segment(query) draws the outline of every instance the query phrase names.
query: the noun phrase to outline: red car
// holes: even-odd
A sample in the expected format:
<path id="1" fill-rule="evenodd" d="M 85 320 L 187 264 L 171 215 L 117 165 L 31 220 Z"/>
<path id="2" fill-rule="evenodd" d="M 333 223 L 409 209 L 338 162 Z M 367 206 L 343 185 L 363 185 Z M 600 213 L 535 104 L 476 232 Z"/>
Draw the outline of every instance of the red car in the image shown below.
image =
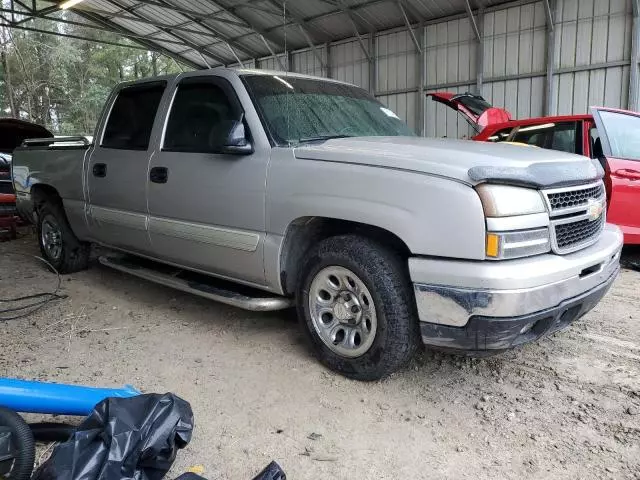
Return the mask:
<path id="1" fill-rule="evenodd" d="M 608 204 L 607 217 L 609 222 L 619 225 L 624 233 L 625 244 L 640 244 L 640 113 L 601 107 L 592 107 L 592 115 L 572 115 L 513 120 L 506 110 L 493 107 L 481 97 L 473 94 L 454 94 L 441 92 L 428 94 L 433 100 L 446 105 L 461 113 L 478 133 L 472 140 L 496 142 L 510 141 L 587 156 L 598 160 L 604 169 Z"/>

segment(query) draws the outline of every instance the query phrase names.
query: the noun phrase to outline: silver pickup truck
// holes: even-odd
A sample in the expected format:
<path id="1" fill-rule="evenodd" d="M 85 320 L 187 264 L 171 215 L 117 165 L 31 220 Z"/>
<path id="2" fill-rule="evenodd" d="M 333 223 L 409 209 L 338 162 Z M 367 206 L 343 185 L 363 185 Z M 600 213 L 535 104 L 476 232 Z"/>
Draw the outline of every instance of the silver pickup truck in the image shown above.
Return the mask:
<path id="1" fill-rule="evenodd" d="M 279 72 L 221 68 L 118 85 L 108 100 L 92 140 L 82 137 L 30 140 L 14 152 L 13 173 L 19 211 L 36 222 L 42 254 L 61 272 L 71 272 L 87 267 L 91 242 L 114 251 L 98 259 L 105 265 L 179 289 L 252 310 L 273 310 L 296 306 L 305 331 L 317 355 L 327 366 L 355 379 L 372 380 L 390 374 L 408 361 L 420 344 L 456 351 L 481 352 L 505 350 L 561 329 L 593 308 L 609 288 L 618 273 L 622 236 L 618 228 L 605 223 L 606 196 L 600 167 L 587 158 L 529 147 L 415 137 L 397 115 L 360 88 L 337 81 Z"/>

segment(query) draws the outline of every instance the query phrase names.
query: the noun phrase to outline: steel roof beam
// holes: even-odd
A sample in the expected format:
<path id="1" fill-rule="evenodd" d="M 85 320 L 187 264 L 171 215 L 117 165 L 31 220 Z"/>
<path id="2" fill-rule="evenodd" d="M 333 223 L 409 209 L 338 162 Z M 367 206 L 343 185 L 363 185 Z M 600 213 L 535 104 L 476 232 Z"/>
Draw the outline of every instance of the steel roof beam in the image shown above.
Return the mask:
<path id="1" fill-rule="evenodd" d="M 238 43 L 231 38 L 222 33 L 214 27 L 204 23 L 196 18 L 189 14 L 182 14 L 198 25 L 207 30 L 209 34 L 212 34 L 235 47 L 238 50 L 245 53 L 250 57 L 258 55 L 260 53 L 249 49 Z M 136 16 L 141 16 L 141 14 L 134 9 L 131 11 L 131 7 L 124 7 L 118 3 L 114 3 L 114 0 L 105 0 L 118 6 L 125 11 Z M 160 8 L 172 9 L 173 5 L 167 1 L 163 0 L 159 0 L 156 3 L 162 4 Z M 206 33 L 200 33 L 200 35 L 206 35 Z M 171 26 L 166 28 L 171 29 Z M 146 16 L 141 18 L 147 18 Z"/>
<path id="2" fill-rule="evenodd" d="M 217 1 L 210 1 L 211 4 L 220 9 L 216 14 L 223 12 L 238 20 L 236 23 L 241 24 L 240 26 L 252 31 L 249 33 L 231 38 L 221 38 L 221 41 L 211 43 L 206 45 L 207 47 L 223 43 L 232 43 L 242 38 L 252 35 L 258 35 L 263 41 L 267 39 L 279 48 L 284 49 L 284 46 L 279 39 L 270 33 L 254 25 L 250 22 L 236 13 L 236 6 L 230 7 L 222 4 Z M 180 25 L 186 25 L 190 23 L 198 23 L 198 20 L 215 20 L 223 23 L 227 20 L 209 18 L 213 14 L 209 14 L 203 17 L 193 12 L 185 15 L 191 20 Z M 256 58 L 263 54 L 256 52 L 250 52 L 248 56 Z M 203 24 L 203 28 L 214 28 L 208 26 L 208 24 Z M 141 3 L 148 3 L 150 0 L 141 0 Z M 237 48 L 242 51 L 247 52 L 243 47 Z M 269 11 L 272 14 L 277 15 L 277 12 Z M 271 50 L 270 45 L 268 50 Z M 154 4 L 158 3 L 156 0 Z"/>
<path id="3" fill-rule="evenodd" d="M 231 38 L 214 27 L 205 23 L 196 16 L 189 14 L 182 14 L 201 27 L 207 29 L 219 38 L 239 51 L 243 52 L 250 57 L 256 57 L 259 53 L 244 46 L 236 42 Z M 165 8 L 172 9 L 173 5 L 169 0 L 157 0 L 155 1 L 165 5 Z M 221 7 L 215 2 L 210 2 L 214 5 L 219 8 Z M 142 3 L 147 1 L 143 0 Z M 224 9 L 220 10 L 224 12 Z"/>
<path id="4" fill-rule="evenodd" d="M 235 41 L 237 39 L 252 35 L 257 35 L 268 40 L 280 48 L 284 48 L 281 42 L 267 31 L 255 25 L 237 14 L 234 7 L 230 7 L 223 4 L 218 1 L 214 1 L 210 0 L 211 3 L 225 13 L 237 19 L 238 20 L 247 24 L 246 28 L 251 30 L 251 33 L 246 34 L 239 37 L 232 38 L 231 40 Z"/>
<path id="5" fill-rule="evenodd" d="M 156 27 L 158 28 L 167 34 L 172 36 L 180 40 L 187 46 L 201 54 L 203 53 L 203 49 L 206 55 L 224 65 L 227 63 L 227 59 L 222 58 L 211 52 L 206 49 L 206 47 L 201 46 L 182 36 L 181 36 L 167 28 L 161 27 Z M 117 0 L 105 0 L 109 3 L 121 9 L 126 11 L 127 7 L 120 5 Z M 140 17 L 140 14 L 134 11 L 135 12 L 128 12 L 131 13 L 136 17 Z"/>
<path id="6" fill-rule="evenodd" d="M 226 19 L 217 18 L 223 11 L 219 10 L 202 16 L 197 16 L 196 18 L 202 21 L 212 21 L 227 25 L 230 25 L 238 27 L 247 29 L 251 29 L 251 26 L 244 22 Z M 134 6 L 136 9 L 143 6 L 147 4 L 167 9 L 168 7 L 162 5 L 156 2 L 148 3 L 148 0 L 143 3 L 140 3 Z M 188 20 L 186 21 L 176 25 L 178 26 L 185 26 L 194 23 L 194 20 Z"/>
<path id="7" fill-rule="evenodd" d="M 299 27 L 308 44 L 314 55 L 319 62 L 321 66 L 321 69 L 326 69 L 326 67 L 325 63 L 322 58 L 315 45 L 302 25 L 299 25 Z"/>
<path id="8" fill-rule="evenodd" d="M 252 35 L 256 35 L 264 42 L 267 40 L 280 48 L 284 50 L 284 46 L 279 39 L 269 32 L 254 25 L 237 14 L 236 11 L 237 6 L 230 7 L 217 2 L 210 2 L 215 6 L 221 9 L 221 11 L 237 19 L 241 22 L 247 23 L 245 28 L 251 30 L 251 32 L 234 37 L 230 40 L 235 41 Z M 222 43 L 222 41 L 219 41 L 207 44 L 204 47 L 208 47 Z M 269 52 L 273 57 L 273 51 L 270 45 L 265 44 Z M 254 54 L 253 59 L 263 55 Z M 272 14 L 277 15 L 277 12 L 269 11 Z M 141 0 L 145 2 L 148 0 Z"/>
<path id="9" fill-rule="evenodd" d="M 91 8 L 86 8 L 80 4 L 79 7 L 74 7 L 70 10 L 79 15 L 81 11 L 105 17 L 105 20 L 116 19 L 120 19 L 149 25 L 160 28 L 166 28 L 177 31 L 198 35 L 208 35 L 212 32 L 196 30 L 175 25 L 164 23 L 138 16 L 130 15 L 126 15 L 119 12 L 111 12 L 106 10 Z M 38 11 L 38 13 L 44 12 L 46 10 L 50 12 L 53 11 L 60 11 L 60 9 L 56 7 L 52 9 L 49 8 Z"/>
<path id="10" fill-rule="evenodd" d="M 388 3 L 389 0 L 374 0 L 352 7 L 344 7 L 344 9 L 337 10 L 302 19 L 307 25 L 314 21 L 326 18 L 340 14 L 346 14 L 350 20 L 350 22 L 357 25 L 357 23 L 349 13 L 350 12 L 354 13 L 366 7 L 381 3 Z M 261 30 L 261 33 L 265 35 L 271 33 L 288 26 L 296 25 L 296 21 L 288 21 L 288 22 Z M 254 8 L 254 6 L 249 4 L 241 4 L 234 7 L 234 9 L 241 8 Z M 234 37 L 234 40 L 240 40 L 252 34 L 245 34 Z"/>
<path id="11" fill-rule="evenodd" d="M 467 12 L 469 19 L 476 37 L 477 41 L 481 41 L 482 39 L 477 23 L 472 11 L 471 5 L 469 0 L 465 0 L 465 8 Z"/>
<path id="12" fill-rule="evenodd" d="M 372 62 L 372 58 L 373 58 L 370 52 L 367 47 L 366 47 L 363 39 L 358 30 L 357 24 L 353 20 L 349 15 L 348 17 L 352 26 L 353 32 L 355 36 L 356 36 L 362 50 L 366 57 L 369 62 Z"/>
<path id="13" fill-rule="evenodd" d="M 47 20 L 49 20 L 54 23 L 59 23 L 83 27 L 113 33 L 113 29 L 108 27 L 101 26 L 91 23 L 80 22 L 62 18 L 53 17 L 35 12 L 14 11 L 16 15 L 26 16 L 29 18 L 24 18 L 17 22 L 12 22 L 16 25 L 20 25 L 29 21 L 31 21 L 37 18 Z M 129 33 L 125 35 L 135 41 L 149 39 L 144 35 Z M 183 41 L 160 39 L 155 40 L 170 44 L 174 44 L 182 46 L 185 45 Z M 0 12 L 7 13 L 11 13 L 12 11 L 4 8 L 0 8 Z"/>
<path id="14" fill-rule="evenodd" d="M 268 43 L 264 36 L 260 35 L 260 37 L 263 42 L 265 46 L 269 51 L 271 55 L 271 57 L 275 59 L 278 64 L 283 71 L 287 71 L 287 68 L 285 68 L 280 59 Z"/>
<path id="15" fill-rule="evenodd" d="M 226 43 L 227 46 L 233 55 L 236 59 L 238 63 L 241 68 L 244 68 L 244 64 L 243 63 L 233 48 L 229 43 Z"/>
<path id="16" fill-rule="evenodd" d="M 339 7 L 338 12 L 343 13 L 347 16 L 352 27 L 353 32 L 359 43 L 361 48 L 367 59 L 371 64 L 373 56 L 371 53 L 371 49 L 366 46 L 362 37 L 359 31 L 359 24 L 354 17 L 351 9 L 343 4 L 340 0 L 321 0 L 328 4 Z M 312 20 L 313 19 L 308 19 L 307 22 Z"/>
<path id="17" fill-rule="evenodd" d="M 339 9 L 334 12 L 337 13 L 343 13 L 347 15 L 351 18 L 351 21 L 358 25 L 358 28 L 365 28 L 366 30 L 370 30 L 371 24 L 359 14 L 357 12 L 355 9 L 344 4 L 342 0 L 320 0 Z M 363 25 L 360 21 L 355 18 L 355 14 L 367 24 L 368 25 Z M 307 19 L 307 21 L 312 21 L 313 19 L 312 17 L 311 19 Z"/>
<path id="18" fill-rule="evenodd" d="M 323 29 L 313 26 L 309 25 L 307 21 L 294 13 L 289 9 L 285 13 L 284 8 L 284 3 L 280 0 L 265 0 L 270 4 L 279 9 L 285 18 L 285 22 L 287 16 L 293 21 L 294 25 L 298 24 L 297 25 L 308 32 L 306 33 L 309 34 L 309 29 L 311 29 L 321 33 L 323 35 L 330 38 L 331 34 Z M 245 6 L 249 7 L 252 5 L 248 4 Z M 316 38 L 315 41 L 319 41 Z"/>
<path id="19" fill-rule="evenodd" d="M 406 25 L 408 31 L 411 37 L 417 52 L 422 54 L 422 48 L 419 41 L 416 37 L 408 17 L 402 4 L 399 0 L 397 4 L 400 10 Z"/>
<path id="20" fill-rule="evenodd" d="M 550 3 L 550 0 L 544 0 L 545 11 L 547 24 L 547 28 L 553 31 L 554 27 L 553 16 L 552 11 L 552 7 Z"/>
<path id="21" fill-rule="evenodd" d="M 171 4 L 170 8 L 176 12 L 189 16 L 193 16 L 201 20 L 213 20 L 245 28 L 250 28 L 249 24 L 243 21 L 235 21 L 224 19 L 219 19 L 215 18 L 215 15 L 219 15 L 222 10 L 201 16 L 200 12 L 196 12 L 192 10 L 183 8 L 179 6 Z M 159 0 L 141 0 L 138 4 L 131 7 L 134 10 L 143 6 L 148 5 L 157 6 L 161 8 L 169 8 Z"/>
<path id="22" fill-rule="evenodd" d="M 19 5 L 24 8 L 28 11 L 32 11 L 32 8 L 26 5 L 26 4 L 19 0 L 13 0 L 13 2 L 17 3 Z"/>
<path id="23" fill-rule="evenodd" d="M 71 34 L 52 31 L 35 28 L 27 27 L 20 25 L 14 24 L 4 17 L 0 17 L 5 23 L 0 23 L 0 26 L 8 27 L 8 28 L 52 35 L 66 38 L 70 38 L 97 43 L 105 44 L 148 51 L 147 47 L 140 45 L 130 45 L 112 41 L 93 39 L 87 37 Z"/>
<path id="24" fill-rule="evenodd" d="M 137 42 L 145 46 L 148 50 L 160 52 L 169 57 L 186 64 L 193 68 L 202 68 L 201 65 L 189 59 L 182 56 L 187 50 L 176 52 L 155 43 L 142 39 L 136 39 Z M 111 28 L 114 33 L 118 33 L 124 36 L 128 36 L 134 33 L 123 27 L 115 23 L 92 14 L 83 12 L 74 12 L 79 16 L 100 25 Z"/>

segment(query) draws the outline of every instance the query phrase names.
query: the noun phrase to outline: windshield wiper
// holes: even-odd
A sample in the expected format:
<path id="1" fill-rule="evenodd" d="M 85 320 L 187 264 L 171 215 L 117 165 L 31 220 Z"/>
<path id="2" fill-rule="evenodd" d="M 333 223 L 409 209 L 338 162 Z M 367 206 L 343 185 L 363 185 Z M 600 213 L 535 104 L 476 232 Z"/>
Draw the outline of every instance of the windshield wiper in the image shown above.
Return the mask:
<path id="1" fill-rule="evenodd" d="M 323 136 L 311 137 L 302 138 L 298 139 L 298 143 L 306 143 L 319 141 L 323 141 L 331 139 L 346 138 L 354 137 L 354 135 L 350 135 L 340 134 L 338 135 L 327 135 Z"/>

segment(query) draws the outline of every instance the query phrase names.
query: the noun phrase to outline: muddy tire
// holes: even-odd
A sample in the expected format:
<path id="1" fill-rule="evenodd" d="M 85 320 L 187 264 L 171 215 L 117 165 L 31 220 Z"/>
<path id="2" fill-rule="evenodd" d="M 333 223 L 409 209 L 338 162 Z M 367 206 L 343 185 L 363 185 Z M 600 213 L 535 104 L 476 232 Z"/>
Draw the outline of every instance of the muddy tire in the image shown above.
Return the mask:
<path id="1" fill-rule="evenodd" d="M 342 235 L 325 239 L 310 249 L 302 269 L 296 297 L 299 317 L 306 336 L 320 361 L 328 367 L 350 378 L 366 381 L 378 380 L 400 369 L 411 359 L 420 343 L 420 338 L 414 297 L 412 291 L 406 260 L 397 252 L 368 238 L 356 235 Z"/>
<path id="2" fill-rule="evenodd" d="M 80 241 L 73 232 L 68 222 L 62 206 L 58 203 L 46 202 L 38 211 L 37 231 L 40 250 L 44 258 L 61 273 L 73 273 L 87 268 L 89 259 L 90 247 L 88 243 Z"/>

